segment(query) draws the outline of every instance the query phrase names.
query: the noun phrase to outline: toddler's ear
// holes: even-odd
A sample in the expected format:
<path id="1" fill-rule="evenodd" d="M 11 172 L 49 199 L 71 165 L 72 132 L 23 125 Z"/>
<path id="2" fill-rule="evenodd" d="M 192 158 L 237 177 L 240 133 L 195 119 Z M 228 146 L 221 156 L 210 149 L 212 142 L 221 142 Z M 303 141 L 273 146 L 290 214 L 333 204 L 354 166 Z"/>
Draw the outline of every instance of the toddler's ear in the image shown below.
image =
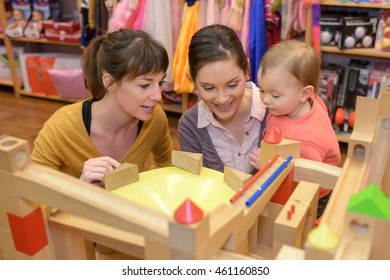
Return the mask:
<path id="1" fill-rule="evenodd" d="M 309 99 L 313 94 L 314 96 L 314 87 L 309 85 L 303 88 L 301 97 L 301 101 L 304 102 Z"/>

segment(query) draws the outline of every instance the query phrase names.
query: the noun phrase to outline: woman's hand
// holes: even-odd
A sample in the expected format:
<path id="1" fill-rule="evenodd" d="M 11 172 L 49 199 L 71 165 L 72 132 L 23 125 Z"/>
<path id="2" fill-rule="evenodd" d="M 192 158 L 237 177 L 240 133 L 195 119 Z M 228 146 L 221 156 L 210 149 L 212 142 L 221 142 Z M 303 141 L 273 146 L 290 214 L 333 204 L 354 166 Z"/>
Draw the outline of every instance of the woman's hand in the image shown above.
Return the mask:
<path id="1" fill-rule="evenodd" d="M 97 186 L 103 186 L 104 182 L 104 178 L 107 173 L 111 171 L 120 166 L 120 163 L 113 159 L 107 156 L 104 157 L 92 158 L 84 162 L 84 165 L 80 180 L 93 184 Z"/>
<path id="2" fill-rule="evenodd" d="M 260 169 L 260 148 L 253 148 L 248 157 L 249 158 L 248 160 L 250 165 L 258 170 Z"/>

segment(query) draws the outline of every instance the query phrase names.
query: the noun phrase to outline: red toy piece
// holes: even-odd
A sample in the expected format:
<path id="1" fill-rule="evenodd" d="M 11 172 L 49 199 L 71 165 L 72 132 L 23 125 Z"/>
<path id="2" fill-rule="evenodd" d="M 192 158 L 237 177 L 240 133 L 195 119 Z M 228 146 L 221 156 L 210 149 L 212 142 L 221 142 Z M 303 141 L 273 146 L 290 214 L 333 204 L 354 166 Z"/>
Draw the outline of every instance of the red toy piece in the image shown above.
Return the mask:
<path id="1" fill-rule="evenodd" d="M 24 217 L 19 217 L 13 214 L 7 213 L 8 219 L 14 242 L 15 248 L 16 250 L 28 255 L 32 256 L 48 245 L 48 240 L 42 212 L 40 207 L 38 207 L 28 215 Z"/>
<path id="2" fill-rule="evenodd" d="M 266 134 L 263 139 L 266 143 L 271 144 L 276 144 L 280 143 L 282 139 L 281 138 L 281 134 L 279 129 L 275 127 L 272 127 Z"/>
<path id="3" fill-rule="evenodd" d="M 185 224 L 192 224 L 202 220 L 203 216 L 203 211 L 194 203 L 189 199 L 188 199 L 183 202 L 183 204 L 175 211 L 174 216 L 175 220 L 180 223 Z"/>

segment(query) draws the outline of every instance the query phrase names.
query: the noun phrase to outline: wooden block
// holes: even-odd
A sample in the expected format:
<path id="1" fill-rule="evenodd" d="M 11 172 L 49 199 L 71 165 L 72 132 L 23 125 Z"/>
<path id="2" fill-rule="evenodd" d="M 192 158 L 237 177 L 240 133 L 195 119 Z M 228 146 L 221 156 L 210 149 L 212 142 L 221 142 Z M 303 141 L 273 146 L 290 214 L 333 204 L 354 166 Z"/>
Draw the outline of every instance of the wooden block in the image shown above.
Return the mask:
<path id="1" fill-rule="evenodd" d="M 50 217 L 49 221 L 51 230 L 57 229 L 68 234 L 72 234 L 83 239 L 84 239 L 84 244 L 77 245 L 78 241 L 74 238 L 70 236 L 66 236 L 67 238 L 68 248 L 65 247 L 63 252 L 66 253 L 62 258 L 67 259 L 67 252 L 77 256 L 76 260 L 85 258 L 83 251 L 83 247 L 85 248 L 86 258 L 89 259 L 95 259 L 95 250 L 92 243 L 92 250 L 89 248 L 91 247 L 88 241 L 92 241 L 140 259 L 145 259 L 144 249 L 145 245 L 145 241 L 143 237 L 133 234 L 129 231 L 124 231 L 116 228 L 92 221 L 91 219 L 85 219 L 78 216 L 63 212 L 58 212 Z M 75 246 L 69 242 L 75 242 L 77 246 Z M 61 239 L 55 244 L 62 243 Z M 53 237 L 53 242 L 57 241 Z"/>
<path id="2" fill-rule="evenodd" d="M 13 260 L 17 259 L 16 256 L 16 251 L 14 245 L 12 234 L 10 230 L 9 229 L 1 228 L 0 229 L 0 245 L 2 252 L 2 257 L 6 260 Z"/>
<path id="3" fill-rule="evenodd" d="M 56 259 L 63 260 L 83 260 L 87 259 L 86 248 L 85 249 L 84 239 L 71 233 L 53 227 L 51 230 L 51 235 L 53 243 L 55 250 Z"/>
<path id="4" fill-rule="evenodd" d="M 308 260 L 330 260 L 334 259 L 336 253 L 336 249 L 322 250 L 318 249 L 313 246 L 307 241 L 306 241 L 304 246 L 305 254 L 305 259 Z"/>
<path id="5" fill-rule="evenodd" d="M 296 188 L 276 219 L 274 226 L 274 243 L 277 242 L 300 248 L 303 246 L 303 242 L 306 238 L 308 233 L 313 227 L 316 212 L 313 213 L 313 209 L 317 209 L 318 194 L 319 190 L 319 185 L 317 184 L 301 181 Z M 292 216 L 288 220 L 287 214 L 290 210 Z M 293 207 L 293 211 L 291 211 Z"/>
<path id="6" fill-rule="evenodd" d="M 363 240 L 358 240 L 347 238 L 342 238 L 341 242 L 338 248 L 334 258 L 336 260 L 369 260 L 371 254 L 372 244 Z"/>
<path id="7" fill-rule="evenodd" d="M 209 218 L 209 232 L 210 232 L 208 240 L 204 243 L 202 248 L 198 255 L 199 255 L 201 259 L 212 259 L 222 247 L 228 249 L 231 237 L 238 224 L 242 221 L 243 217 L 243 212 L 242 208 L 238 207 L 230 207 L 230 205 L 222 204 L 210 211 L 208 216 Z"/>
<path id="8" fill-rule="evenodd" d="M 289 200 L 283 208 L 278 217 L 275 221 L 274 228 L 274 241 L 278 242 L 299 248 L 302 248 L 302 240 L 303 230 L 305 223 L 305 219 L 307 215 L 309 208 L 307 204 L 301 203 L 291 203 Z M 294 205 L 294 213 L 289 220 L 286 216 L 288 211 L 291 211 L 291 206 Z"/>
<path id="9" fill-rule="evenodd" d="M 14 214 L 14 215 L 18 216 L 23 217 L 27 215 L 33 211 L 35 209 L 40 206 L 39 204 L 13 195 L 8 193 L 4 193 L 0 192 L 0 211 L 2 210 L 6 213 Z M 4 225 L 1 225 L 1 221 L 2 219 L 0 218 L 0 225 L 4 227 Z"/>
<path id="10" fill-rule="evenodd" d="M 258 241 L 257 239 L 258 244 L 263 246 L 272 248 L 273 246 L 273 238 L 274 224 L 275 220 L 279 214 L 283 207 L 283 205 L 278 204 L 270 202 L 266 206 L 263 210 L 259 216 L 258 221 Z"/>
<path id="11" fill-rule="evenodd" d="M 171 251 L 171 257 L 174 259 L 198 259 L 198 252 L 202 247 L 203 244 L 207 241 L 210 236 L 209 221 L 209 216 L 207 215 L 199 222 L 194 224 L 188 225 L 181 224 L 173 221 L 169 223 L 169 244 Z"/>
<path id="12" fill-rule="evenodd" d="M 390 260 L 390 243 L 388 239 L 390 235 L 390 220 L 376 219 L 375 224 L 374 236 L 373 239 L 372 244 L 371 259 L 376 260 Z"/>
<path id="13" fill-rule="evenodd" d="M 28 141 L 13 137 L 9 136 L 2 136 L 0 139 L 0 170 L 4 170 L 10 172 L 14 172 L 22 170 L 28 165 L 29 165 L 31 161 L 30 156 L 30 150 L 29 146 Z"/>
<path id="14" fill-rule="evenodd" d="M 377 218 L 357 213 L 349 212 L 347 211 L 345 215 L 343 231 L 343 235 L 352 239 L 357 239 L 368 242 L 375 242 L 374 235 L 375 225 Z M 382 241 L 385 242 L 385 240 Z"/>
<path id="15" fill-rule="evenodd" d="M 304 254 L 305 256 L 305 252 L 301 249 L 298 249 L 298 248 L 286 245 L 283 245 L 275 258 L 275 260 L 303 260 L 305 259 Z"/>
<path id="16" fill-rule="evenodd" d="M 236 192 L 240 190 L 244 185 L 252 176 L 252 175 L 233 168 L 229 167 L 225 165 L 224 168 L 224 181 Z"/>
<path id="17" fill-rule="evenodd" d="M 168 245 L 169 244 L 165 244 L 154 242 L 153 240 L 147 239 L 145 241 L 145 250 L 144 248 L 145 254 L 145 259 L 148 260 L 167 260 L 172 259 L 171 255 L 171 251 Z"/>
<path id="18" fill-rule="evenodd" d="M 306 181 L 319 184 L 323 188 L 333 189 L 337 182 L 341 174 L 342 170 L 341 168 L 320 162 L 300 158 L 295 160 L 294 169 L 294 181 L 297 182 L 302 181 Z"/>
<path id="19" fill-rule="evenodd" d="M 117 168 L 110 172 L 105 175 L 105 189 L 109 191 L 113 190 L 126 185 L 130 184 L 139 180 L 139 176 L 138 165 L 127 163 L 123 163 Z"/>
<path id="20" fill-rule="evenodd" d="M 244 207 L 244 217 L 241 221 L 236 227 L 232 237 L 229 241 L 230 241 L 229 248 L 234 251 L 240 244 L 243 238 L 247 237 L 248 232 L 255 222 L 259 215 L 268 203 L 270 199 L 293 167 L 294 164 L 293 159 L 271 183 L 264 192 L 250 207 L 246 207 L 245 204 L 247 198 L 243 196 L 238 199 L 235 203 L 235 207 Z M 250 197 L 252 192 L 257 190 L 259 185 L 256 181 L 246 192 Z M 272 173 L 284 162 L 280 157 L 279 159 L 273 166 L 269 171 Z M 266 171 L 258 180 L 264 179 L 269 177 Z"/>
<path id="21" fill-rule="evenodd" d="M 195 153 L 172 150 L 172 163 L 178 167 L 198 175 L 200 175 L 203 164 L 203 155 L 200 153 Z"/>
<path id="22" fill-rule="evenodd" d="M 288 158 L 286 157 L 291 156 L 295 159 L 300 157 L 301 143 L 298 141 L 286 139 L 282 139 L 281 143 L 275 144 L 269 144 L 263 141 L 261 142 L 260 157 L 260 167 L 265 165 L 274 155 L 278 154 L 283 158 Z"/>

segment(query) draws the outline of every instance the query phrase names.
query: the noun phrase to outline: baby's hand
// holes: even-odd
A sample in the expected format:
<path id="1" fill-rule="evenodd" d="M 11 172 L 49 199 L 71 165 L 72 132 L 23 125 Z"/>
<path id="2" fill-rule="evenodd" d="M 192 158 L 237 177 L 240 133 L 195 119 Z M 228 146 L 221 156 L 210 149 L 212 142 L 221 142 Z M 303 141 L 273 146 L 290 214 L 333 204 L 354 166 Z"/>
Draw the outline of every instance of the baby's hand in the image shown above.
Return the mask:
<path id="1" fill-rule="evenodd" d="M 111 171 L 120 166 L 120 163 L 113 159 L 109 157 L 105 156 L 105 157 L 92 158 L 86 161 L 84 164 L 83 170 L 81 175 L 80 180 L 99 186 L 103 186 L 105 174 Z"/>
<path id="2" fill-rule="evenodd" d="M 260 168 L 260 148 L 253 148 L 249 155 L 249 164 L 253 167 L 259 170 Z"/>

